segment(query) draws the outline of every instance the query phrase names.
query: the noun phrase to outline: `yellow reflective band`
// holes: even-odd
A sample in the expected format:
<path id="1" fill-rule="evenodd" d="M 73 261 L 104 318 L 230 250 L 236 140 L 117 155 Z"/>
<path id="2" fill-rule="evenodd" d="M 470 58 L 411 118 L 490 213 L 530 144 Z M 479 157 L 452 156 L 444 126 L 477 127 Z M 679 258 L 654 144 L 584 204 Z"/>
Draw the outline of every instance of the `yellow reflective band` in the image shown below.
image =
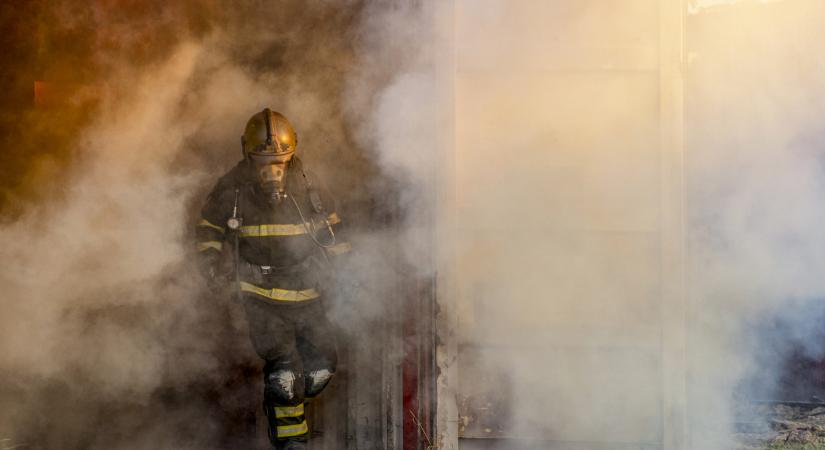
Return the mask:
<path id="1" fill-rule="evenodd" d="M 326 248 L 327 252 L 333 255 L 339 255 L 348 252 L 352 250 L 352 245 L 348 242 L 342 242 L 330 247 Z"/>
<path id="2" fill-rule="evenodd" d="M 240 236 L 245 237 L 286 236 L 291 236 L 304 234 L 307 232 L 302 224 L 265 224 L 264 225 L 244 226 L 240 227 Z"/>
<path id="3" fill-rule="evenodd" d="M 289 407 L 281 407 L 277 406 L 273 409 L 275 409 L 276 418 L 300 417 L 304 415 L 304 406 L 302 403 L 301 405 Z"/>
<path id="4" fill-rule="evenodd" d="M 275 288 L 268 289 L 259 287 L 243 281 L 240 283 L 242 292 L 249 292 L 274 300 L 296 302 L 311 300 L 320 297 L 320 293 L 313 288 L 302 290 L 290 290 Z"/>
<path id="5" fill-rule="evenodd" d="M 226 232 L 224 228 L 214 224 L 202 218 L 198 224 L 197 225 L 197 226 L 213 228 L 223 233 Z"/>
<path id="6" fill-rule="evenodd" d="M 282 438 L 298 436 L 308 433 L 308 427 L 306 421 L 303 421 L 302 423 L 294 425 L 289 425 L 277 426 L 277 437 Z"/>
<path id="7" fill-rule="evenodd" d="M 293 236 L 306 234 L 306 229 L 310 224 L 305 225 L 303 224 L 263 224 L 257 225 L 243 226 L 239 228 L 240 236 L 245 237 L 289 236 Z M 336 213 L 331 213 L 327 219 L 331 225 L 337 224 L 341 221 L 339 217 Z M 316 226 L 325 225 L 319 222 Z"/>
<path id="8" fill-rule="evenodd" d="M 208 241 L 204 242 L 197 242 L 197 250 L 200 252 L 205 251 L 211 248 L 221 251 L 222 249 L 222 243 L 218 241 Z"/>

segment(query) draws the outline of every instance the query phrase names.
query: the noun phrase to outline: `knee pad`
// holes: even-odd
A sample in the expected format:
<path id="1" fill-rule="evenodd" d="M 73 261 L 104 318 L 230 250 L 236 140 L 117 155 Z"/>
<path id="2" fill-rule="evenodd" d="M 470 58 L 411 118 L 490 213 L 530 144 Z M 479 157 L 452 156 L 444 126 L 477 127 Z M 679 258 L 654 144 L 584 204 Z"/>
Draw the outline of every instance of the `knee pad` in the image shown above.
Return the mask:
<path id="1" fill-rule="evenodd" d="M 305 383 L 306 390 L 304 395 L 307 397 L 315 397 L 324 389 L 331 379 L 335 372 L 325 368 L 324 369 L 312 370 L 306 374 Z"/>
<path id="2" fill-rule="evenodd" d="M 303 374 L 290 369 L 273 369 L 275 370 L 265 372 L 265 400 L 268 404 L 287 405 L 297 404 L 302 402 L 304 397 Z"/>

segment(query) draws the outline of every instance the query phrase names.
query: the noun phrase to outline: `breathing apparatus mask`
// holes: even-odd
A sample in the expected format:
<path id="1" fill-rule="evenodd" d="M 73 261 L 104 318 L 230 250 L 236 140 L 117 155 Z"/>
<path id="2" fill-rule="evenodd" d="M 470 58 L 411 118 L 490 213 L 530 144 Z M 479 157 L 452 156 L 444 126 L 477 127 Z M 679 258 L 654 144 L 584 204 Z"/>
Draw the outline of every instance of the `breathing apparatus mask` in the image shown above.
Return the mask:
<path id="1" fill-rule="evenodd" d="M 276 204 L 286 197 L 286 180 L 287 172 L 297 144 L 297 136 L 293 128 L 284 116 L 267 108 L 251 117 L 247 123 L 244 134 L 241 139 L 243 152 L 245 157 L 254 170 L 258 184 L 263 192 Z"/>
<path id="2" fill-rule="evenodd" d="M 260 185 L 262 192 L 273 200 L 277 202 L 286 196 L 285 187 L 286 189 L 286 172 L 290 161 L 279 161 L 267 156 L 251 154 L 250 159 L 254 167 L 259 185 Z"/>

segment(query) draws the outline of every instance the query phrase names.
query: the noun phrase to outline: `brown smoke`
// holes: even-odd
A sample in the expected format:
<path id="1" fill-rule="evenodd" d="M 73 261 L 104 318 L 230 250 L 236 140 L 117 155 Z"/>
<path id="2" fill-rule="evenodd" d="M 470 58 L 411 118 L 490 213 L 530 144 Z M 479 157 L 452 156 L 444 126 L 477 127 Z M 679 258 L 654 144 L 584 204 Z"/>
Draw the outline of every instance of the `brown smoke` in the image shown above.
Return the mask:
<path id="1" fill-rule="evenodd" d="M 222 435 L 207 388 L 224 382 L 227 369 L 248 364 L 251 357 L 236 310 L 205 295 L 191 269 L 190 229 L 208 185 L 239 158 L 238 137 L 246 118 L 267 105 L 280 110 L 297 125 L 301 154 L 342 199 L 341 213 L 353 222 L 361 252 L 344 276 L 362 277 L 379 295 L 339 301 L 331 308 L 347 333 L 371 334 L 398 298 L 389 279 L 431 274 L 435 265 L 453 286 L 441 306 L 458 305 L 457 326 L 449 337 L 460 340 L 454 392 L 468 426 L 491 399 L 501 401 L 496 423 L 516 435 L 577 441 L 595 434 L 607 441 L 656 443 L 661 439 L 661 211 L 659 130 L 658 12 L 646 2 L 512 2 L 489 0 L 448 2 L 450 11 L 438 11 L 438 2 L 285 1 L 249 2 L 44 1 L 1 5 L 2 75 L 9 99 L 0 106 L 3 163 L 0 167 L 0 253 L 8 263 L 0 276 L 0 376 L 0 434 L 54 448 L 156 448 L 161 444 L 203 444 Z M 689 1 L 686 79 L 689 318 L 689 408 L 695 449 L 730 449 L 733 395 L 746 373 L 778 371 L 779 360 L 754 365 L 751 321 L 790 304 L 789 298 L 822 298 L 822 161 L 818 151 L 822 97 L 818 36 L 823 9 L 812 1 L 780 2 Z M 243 388 L 216 408 L 245 412 Z M 443 30 L 432 17 L 456 14 Z M 395 256 L 397 249 L 408 271 L 398 275 Z M 439 233 L 439 254 L 433 255 L 433 226 Z M 435 216 L 433 205 L 449 210 L 454 217 Z M 816 328 L 801 317 L 797 330 Z"/>
<path id="2" fill-rule="evenodd" d="M 44 448 L 157 448 L 166 445 L 211 445 L 222 438 L 220 411 L 255 415 L 258 373 L 236 308 L 208 295 L 192 269 L 191 229 L 200 203 L 213 181 L 240 158 L 239 135 L 248 116 L 268 105 L 281 111 L 297 126 L 300 140 L 299 153 L 342 199 L 341 212 L 352 226 L 383 227 L 396 186 L 373 175 L 378 171 L 350 136 L 352 124 L 366 114 L 343 100 L 349 74 L 355 74 L 354 51 L 363 10 L 360 2 L 289 1 L 276 4 L 261 1 L 225 2 L 65 1 L 28 3 L 18 9 L 6 3 L 0 15 L 5 49 L 1 65 L 11 98 L 0 114 L 3 150 L 0 245 L 7 269 L 0 276 L 0 351 L 5 382 L 0 391 L 0 436 Z M 381 85 L 380 70 L 366 70 L 365 65 L 360 102 L 371 103 L 368 84 Z M 216 400 L 212 390 L 223 385 L 226 391 Z M 254 368 L 237 381 L 238 368 Z"/>

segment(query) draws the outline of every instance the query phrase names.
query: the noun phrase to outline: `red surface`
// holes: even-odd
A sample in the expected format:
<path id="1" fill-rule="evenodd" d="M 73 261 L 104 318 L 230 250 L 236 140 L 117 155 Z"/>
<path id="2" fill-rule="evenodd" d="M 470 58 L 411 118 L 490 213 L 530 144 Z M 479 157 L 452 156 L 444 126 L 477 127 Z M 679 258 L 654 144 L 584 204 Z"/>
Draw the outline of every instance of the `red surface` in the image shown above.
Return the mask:
<path id="1" fill-rule="evenodd" d="M 432 290 L 430 281 L 426 280 L 418 283 L 409 290 L 415 294 L 409 296 L 405 304 L 403 321 L 404 357 L 402 366 L 403 402 L 403 450 L 417 450 L 430 448 L 433 434 L 432 421 L 434 406 L 431 387 L 435 376 L 432 362 L 435 344 L 432 338 L 434 312 L 432 308 Z"/>

